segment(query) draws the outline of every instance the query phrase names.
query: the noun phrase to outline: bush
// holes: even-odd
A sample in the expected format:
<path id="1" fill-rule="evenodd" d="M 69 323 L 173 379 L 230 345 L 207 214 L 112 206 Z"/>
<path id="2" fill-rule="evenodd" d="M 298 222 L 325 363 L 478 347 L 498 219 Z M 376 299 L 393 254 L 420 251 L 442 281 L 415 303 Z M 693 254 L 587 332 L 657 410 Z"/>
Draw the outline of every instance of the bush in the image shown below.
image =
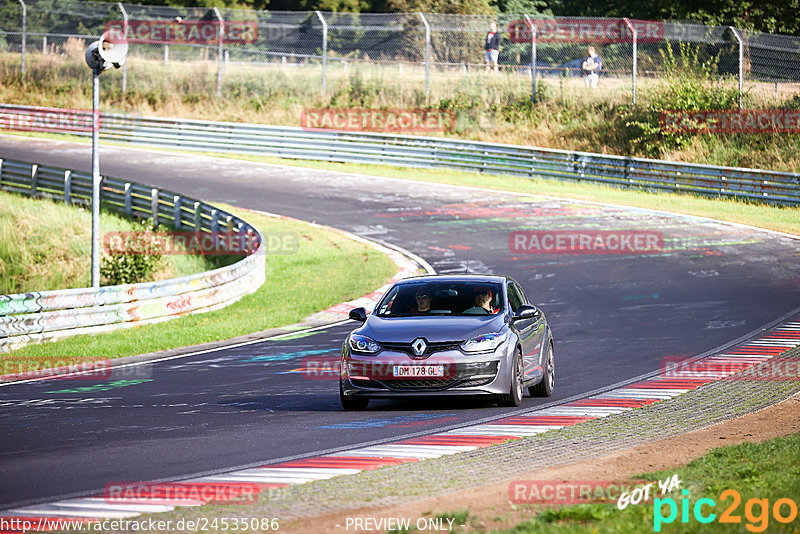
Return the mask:
<path id="1" fill-rule="evenodd" d="M 739 94 L 737 88 L 725 86 L 717 74 L 716 57 L 704 62 L 699 59 L 699 47 L 693 47 L 686 43 L 680 43 L 679 56 L 674 55 L 671 44 L 667 44 L 666 50 L 660 50 L 664 65 L 666 83 L 652 96 L 647 106 L 633 111 L 626 117 L 627 136 L 633 152 L 643 153 L 652 157 L 658 157 L 670 150 L 681 149 L 691 145 L 694 134 L 663 129 L 660 120 L 663 112 L 678 111 L 728 110 L 738 108 Z"/>
<path id="2" fill-rule="evenodd" d="M 101 259 L 100 273 L 103 278 L 104 285 L 113 285 L 137 283 L 151 280 L 153 275 L 163 264 L 163 256 L 161 252 L 165 249 L 166 239 L 166 228 L 162 226 L 154 229 L 147 221 L 134 224 L 131 232 L 125 234 L 120 242 L 112 243 L 107 253 Z"/>

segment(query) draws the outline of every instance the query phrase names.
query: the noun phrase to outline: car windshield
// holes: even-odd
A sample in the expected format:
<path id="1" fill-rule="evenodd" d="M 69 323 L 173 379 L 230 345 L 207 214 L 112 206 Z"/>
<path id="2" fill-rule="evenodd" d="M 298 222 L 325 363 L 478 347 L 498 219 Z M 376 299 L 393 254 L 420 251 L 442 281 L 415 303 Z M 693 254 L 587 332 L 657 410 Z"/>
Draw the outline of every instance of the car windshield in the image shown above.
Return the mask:
<path id="1" fill-rule="evenodd" d="M 426 315 L 460 316 L 465 315 L 493 315 L 503 308 L 502 284 L 496 283 L 467 281 L 463 282 L 432 282 L 407 283 L 395 285 L 383 298 L 376 309 L 376 315 L 383 317 L 404 317 Z"/>

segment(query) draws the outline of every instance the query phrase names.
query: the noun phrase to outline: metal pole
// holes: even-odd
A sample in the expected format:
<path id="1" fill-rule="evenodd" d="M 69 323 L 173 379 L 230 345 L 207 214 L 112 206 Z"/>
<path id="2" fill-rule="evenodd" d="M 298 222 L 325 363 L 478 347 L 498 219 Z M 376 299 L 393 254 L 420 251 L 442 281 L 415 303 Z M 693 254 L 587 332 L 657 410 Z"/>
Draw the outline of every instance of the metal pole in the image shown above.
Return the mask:
<path id="1" fill-rule="evenodd" d="M 21 73 L 24 78 L 26 71 L 26 30 L 27 8 L 25 2 L 22 0 L 18 0 L 22 8 L 22 24 L 21 47 Z"/>
<path id="2" fill-rule="evenodd" d="M 631 31 L 633 40 L 632 51 L 633 55 L 632 68 L 632 80 L 633 102 L 633 108 L 635 108 L 637 104 L 637 70 L 638 48 L 637 46 L 638 42 L 638 32 L 628 18 L 623 18 L 623 20 Z"/>
<path id="3" fill-rule="evenodd" d="M 100 284 L 99 254 L 100 244 L 99 229 L 100 207 L 100 185 L 99 156 L 99 75 L 103 67 L 98 67 L 93 70 L 93 77 L 92 96 L 93 100 L 92 119 L 92 199 L 91 203 L 92 215 L 92 238 L 91 261 L 91 282 L 93 288 L 99 288 Z"/>
<path id="4" fill-rule="evenodd" d="M 322 96 L 325 97 L 326 95 L 327 81 L 326 82 L 327 64 L 327 55 L 328 33 L 328 26 L 325 20 L 320 11 L 315 11 L 322 25 L 323 35 L 322 65 Z"/>
<path id="5" fill-rule="evenodd" d="M 128 22 L 128 15 L 122 3 L 118 2 L 117 4 L 123 16 L 123 34 L 126 42 L 127 42 Z M 127 61 L 123 64 L 122 81 L 122 93 L 125 93 L 127 89 Z"/>
<path id="6" fill-rule="evenodd" d="M 426 100 L 429 99 L 430 93 L 430 27 L 422 12 L 417 12 L 425 27 L 425 77 L 425 88 Z"/>
<path id="7" fill-rule="evenodd" d="M 537 33 L 537 29 L 533 22 L 532 18 L 526 14 L 525 17 L 528 22 L 531 33 L 531 43 L 532 47 L 531 58 L 531 63 L 532 85 L 531 99 L 533 103 L 537 102 L 536 82 L 537 74 L 536 59 L 537 61 L 537 45 L 536 41 Z"/>
<path id="8" fill-rule="evenodd" d="M 223 51 L 224 31 L 224 21 L 218 8 L 214 6 L 213 10 L 220 24 L 218 50 L 218 65 L 217 88 L 217 98 L 221 100 L 222 88 Z"/>
<path id="9" fill-rule="evenodd" d="M 735 27 L 729 25 L 729 28 L 732 32 L 738 42 L 739 46 L 738 60 L 739 66 L 738 72 L 739 92 L 739 109 L 741 110 L 743 107 L 743 41 L 739 32 Z"/>

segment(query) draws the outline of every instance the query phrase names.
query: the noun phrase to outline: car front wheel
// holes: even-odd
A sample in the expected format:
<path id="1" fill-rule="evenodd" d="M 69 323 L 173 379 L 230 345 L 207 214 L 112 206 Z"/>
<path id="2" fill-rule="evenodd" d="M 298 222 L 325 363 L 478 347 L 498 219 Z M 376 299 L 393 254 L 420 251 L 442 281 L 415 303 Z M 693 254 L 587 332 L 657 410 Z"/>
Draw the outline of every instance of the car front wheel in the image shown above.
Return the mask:
<path id="1" fill-rule="evenodd" d="M 544 397 L 549 397 L 552 395 L 554 387 L 555 373 L 553 347 L 551 343 L 548 343 L 548 348 L 543 365 L 543 376 L 541 381 L 537 384 L 529 388 L 529 392 L 531 396 Z"/>
<path id="2" fill-rule="evenodd" d="M 362 411 L 366 409 L 368 405 L 369 399 L 361 397 L 348 396 L 344 396 L 342 384 L 340 381 L 340 399 L 342 407 L 347 411 Z"/>
<path id="3" fill-rule="evenodd" d="M 514 356 L 514 360 L 512 364 L 510 389 L 508 394 L 499 395 L 499 404 L 502 406 L 513 407 L 517 407 L 521 405 L 523 394 L 523 361 L 520 351 L 517 349 Z"/>

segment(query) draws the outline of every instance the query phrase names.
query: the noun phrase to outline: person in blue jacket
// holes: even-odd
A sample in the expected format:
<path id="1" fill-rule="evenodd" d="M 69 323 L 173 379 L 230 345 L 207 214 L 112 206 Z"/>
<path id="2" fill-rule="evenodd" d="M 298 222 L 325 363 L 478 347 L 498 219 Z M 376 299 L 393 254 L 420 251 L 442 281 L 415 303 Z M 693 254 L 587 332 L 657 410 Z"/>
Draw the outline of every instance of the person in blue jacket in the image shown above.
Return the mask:
<path id="1" fill-rule="evenodd" d="M 500 33 L 497 30 L 496 22 L 491 22 L 489 31 L 486 36 L 485 43 L 485 57 L 486 65 L 485 69 L 487 73 L 491 70 L 498 73 L 498 60 L 501 37 Z"/>

